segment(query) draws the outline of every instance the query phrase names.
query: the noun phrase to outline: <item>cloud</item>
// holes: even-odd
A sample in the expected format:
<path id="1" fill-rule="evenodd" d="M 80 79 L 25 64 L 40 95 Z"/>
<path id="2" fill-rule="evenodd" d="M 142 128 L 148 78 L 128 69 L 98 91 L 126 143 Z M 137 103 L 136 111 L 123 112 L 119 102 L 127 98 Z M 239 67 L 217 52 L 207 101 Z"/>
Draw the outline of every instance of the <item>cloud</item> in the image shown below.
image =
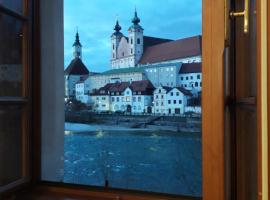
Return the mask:
<path id="1" fill-rule="evenodd" d="M 99 72 L 110 69 L 110 37 L 113 32 L 113 29 L 116 19 L 117 14 L 122 27 L 122 31 L 126 36 L 127 30 L 131 24 L 131 20 L 134 14 L 134 8 L 137 7 L 138 13 L 141 20 L 141 25 L 144 29 L 144 34 L 150 36 L 173 39 L 177 39 L 190 36 L 201 34 L 201 0 L 118 0 L 114 1 L 110 0 L 65 0 L 64 3 L 64 36 L 65 63 L 65 67 L 69 64 L 72 59 L 72 45 L 75 39 L 76 27 L 79 29 L 80 39 L 83 46 L 83 61 L 90 70 Z"/>

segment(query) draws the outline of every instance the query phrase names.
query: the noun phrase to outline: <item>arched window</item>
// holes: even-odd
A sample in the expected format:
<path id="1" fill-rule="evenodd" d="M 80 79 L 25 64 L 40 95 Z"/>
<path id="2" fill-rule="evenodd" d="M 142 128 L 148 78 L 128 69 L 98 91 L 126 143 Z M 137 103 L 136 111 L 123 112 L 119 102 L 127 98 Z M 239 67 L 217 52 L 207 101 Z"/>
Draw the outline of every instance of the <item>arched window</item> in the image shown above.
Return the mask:
<path id="1" fill-rule="evenodd" d="M 140 44 L 140 39 L 138 37 L 137 42 L 137 44 Z"/>

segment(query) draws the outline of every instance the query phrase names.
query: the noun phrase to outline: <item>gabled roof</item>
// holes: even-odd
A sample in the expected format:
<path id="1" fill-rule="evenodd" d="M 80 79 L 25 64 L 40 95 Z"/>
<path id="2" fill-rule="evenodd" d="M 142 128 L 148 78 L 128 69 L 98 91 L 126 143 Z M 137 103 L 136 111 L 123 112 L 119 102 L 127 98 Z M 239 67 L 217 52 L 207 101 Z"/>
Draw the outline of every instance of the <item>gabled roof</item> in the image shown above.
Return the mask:
<path id="1" fill-rule="evenodd" d="M 165 86 L 159 86 L 167 92 L 165 93 L 167 93 L 174 88 L 166 86 Z M 155 88 L 158 89 L 160 88 Z"/>
<path id="2" fill-rule="evenodd" d="M 93 91 L 90 95 L 96 96 L 103 95 L 109 95 L 109 89 L 112 87 L 113 83 L 109 83 L 105 85 L 105 86 Z"/>
<path id="3" fill-rule="evenodd" d="M 177 89 L 185 95 L 188 96 L 192 96 L 192 93 L 188 90 L 182 87 L 176 87 Z"/>
<path id="4" fill-rule="evenodd" d="M 191 37 L 163 43 L 152 46 L 146 48 L 142 57 L 140 61 L 140 64 L 154 63 L 166 61 L 171 60 L 175 60 L 184 58 L 189 57 L 197 56 L 201 55 L 201 36 L 193 36 L 195 37 Z"/>
<path id="5" fill-rule="evenodd" d="M 183 63 L 179 72 L 179 74 L 190 73 L 201 73 L 202 71 L 202 63 L 200 62 L 198 63 Z"/>
<path id="6" fill-rule="evenodd" d="M 87 75 L 89 74 L 89 70 L 87 68 L 83 63 L 80 58 L 76 57 L 78 58 L 74 58 L 66 69 L 65 68 L 64 74 L 67 75 Z"/>
<path id="7" fill-rule="evenodd" d="M 145 95 L 148 94 L 152 94 L 154 89 L 155 89 L 155 88 L 151 82 L 152 81 L 146 80 L 142 80 L 140 81 L 133 81 L 129 87 L 131 88 L 132 92 L 142 92 L 140 93 Z"/>
<path id="8" fill-rule="evenodd" d="M 121 82 L 119 83 L 115 83 L 111 86 L 113 87 L 110 87 L 109 91 L 112 92 L 122 92 L 131 85 L 130 84 L 129 82 Z"/>

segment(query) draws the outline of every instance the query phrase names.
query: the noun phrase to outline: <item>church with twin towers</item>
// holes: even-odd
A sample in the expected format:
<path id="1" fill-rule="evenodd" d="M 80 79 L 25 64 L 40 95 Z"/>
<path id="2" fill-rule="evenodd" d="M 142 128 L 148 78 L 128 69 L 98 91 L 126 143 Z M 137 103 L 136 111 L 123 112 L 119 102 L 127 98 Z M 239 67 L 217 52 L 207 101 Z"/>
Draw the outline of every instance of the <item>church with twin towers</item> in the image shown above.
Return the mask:
<path id="1" fill-rule="evenodd" d="M 112 34 L 108 36 L 111 42 L 111 47 L 107 50 L 111 52 L 110 60 L 110 64 L 107 71 L 97 73 L 92 71 L 90 66 L 85 66 L 82 58 L 88 55 L 82 55 L 83 47 L 81 43 L 78 31 L 73 46 L 73 59 L 65 70 L 65 82 L 66 98 L 75 98 L 85 103 L 91 102 L 91 96 L 94 92 L 99 90 L 108 84 L 112 84 L 131 83 L 137 81 L 149 81 L 155 88 L 160 87 L 181 87 L 195 95 L 200 93 L 201 89 L 201 35 L 197 35 L 185 38 L 176 39 L 176 40 L 145 35 L 144 30 L 148 28 L 140 25 L 141 20 L 136 9 L 135 10 L 129 27 L 126 27 L 126 34 L 124 34 L 121 26 L 121 22 L 117 19 Z M 82 87 L 84 91 L 75 91 Z"/>

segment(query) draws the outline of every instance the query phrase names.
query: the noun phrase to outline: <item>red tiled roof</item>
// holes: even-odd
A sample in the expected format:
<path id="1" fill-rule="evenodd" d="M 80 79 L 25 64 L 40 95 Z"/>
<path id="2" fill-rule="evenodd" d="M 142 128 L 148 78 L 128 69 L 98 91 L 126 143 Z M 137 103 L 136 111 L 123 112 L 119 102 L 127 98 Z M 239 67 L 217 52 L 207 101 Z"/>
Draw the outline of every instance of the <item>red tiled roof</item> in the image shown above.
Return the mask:
<path id="1" fill-rule="evenodd" d="M 114 83 L 112 86 L 109 90 L 111 92 L 122 92 L 127 88 L 129 87 L 130 83 L 128 82 L 123 82 L 119 83 Z"/>
<path id="2" fill-rule="evenodd" d="M 89 74 L 89 70 L 87 68 L 83 63 L 80 58 L 74 58 L 66 69 L 65 68 L 64 74 L 67 75 L 87 75 Z"/>
<path id="3" fill-rule="evenodd" d="M 101 95 L 109 95 L 109 89 L 115 84 L 111 83 L 106 84 L 104 87 L 102 87 L 93 91 L 90 95 L 96 96 Z"/>
<path id="4" fill-rule="evenodd" d="M 130 87 L 133 93 L 134 92 L 141 92 L 141 94 L 146 95 L 152 94 L 154 89 L 155 89 L 152 83 L 148 80 L 144 80 L 140 81 L 133 81 L 130 86 Z"/>
<path id="5" fill-rule="evenodd" d="M 190 73 L 201 73 L 202 71 L 202 67 L 201 62 L 199 63 L 183 63 L 179 72 L 179 74 Z"/>
<path id="6" fill-rule="evenodd" d="M 167 42 L 173 41 L 174 40 L 159 38 L 147 36 L 144 36 L 143 38 L 144 50 L 148 47 L 155 45 L 156 45 Z"/>
<path id="7" fill-rule="evenodd" d="M 201 55 L 201 36 L 193 36 L 195 37 L 191 37 L 177 40 L 163 43 L 152 46 L 146 48 L 142 57 L 139 64 L 155 63 L 164 61 L 173 60 L 189 57 Z"/>

